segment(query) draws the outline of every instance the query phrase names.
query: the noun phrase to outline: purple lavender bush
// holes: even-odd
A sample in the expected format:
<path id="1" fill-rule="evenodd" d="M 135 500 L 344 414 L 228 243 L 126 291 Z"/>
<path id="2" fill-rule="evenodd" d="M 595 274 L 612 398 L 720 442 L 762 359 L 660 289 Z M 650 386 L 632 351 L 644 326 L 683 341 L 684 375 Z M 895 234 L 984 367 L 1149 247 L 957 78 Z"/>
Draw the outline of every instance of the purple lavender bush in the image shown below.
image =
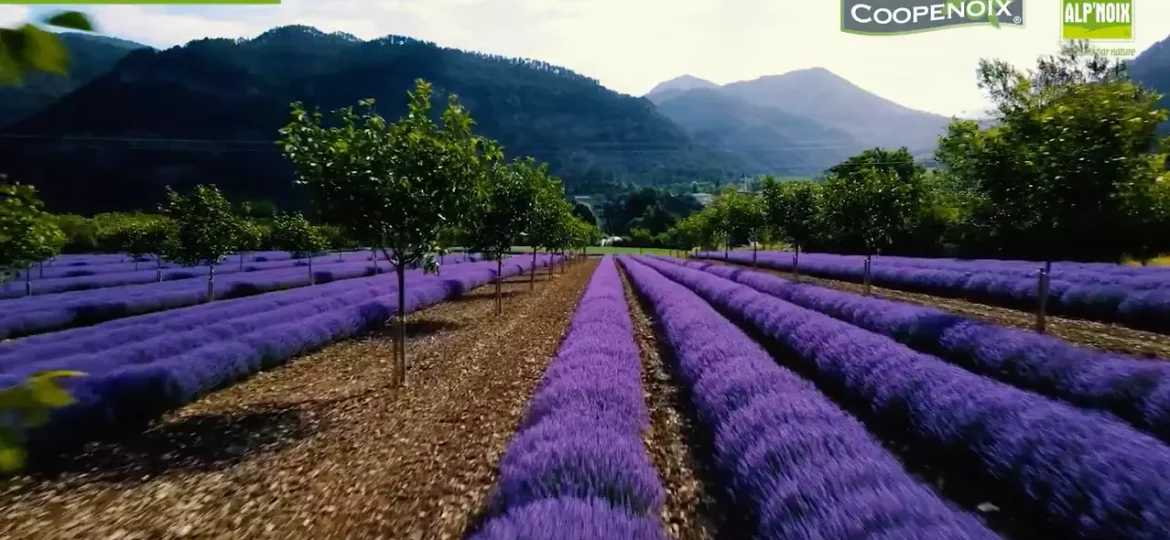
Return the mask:
<path id="1" fill-rule="evenodd" d="M 1049 287 L 1047 309 L 1054 314 L 1121 324 L 1135 328 L 1170 334 L 1170 271 L 1160 268 L 1134 268 L 1117 265 L 1054 262 Z M 916 259 L 900 257 L 881 257 L 874 260 L 871 276 L 873 284 L 890 288 L 958 298 L 1016 309 L 1034 310 L 1038 303 L 1037 264 L 1018 261 L 931 259 Z M 800 273 L 809 275 L 852 282 L 862 282 L 862 257 L 802 252 L 800 260 Z M 791 254 L 780 252 L 760 252 L 758 259 L 759 266 L 786 271 L 792 270 Z M 732 253 L 728 259 L 739 264 L 751 264 L 750 254 Z M 697 254 L 695 258 L 722 260 L 723 252 Z"/>
<path id="2" fill-rule="evenodd" d="M 807 538 L 991 539 L 996 537 L 976 517 L 950 507 L 929 488 L 915 481 L 860 423 L 833 404 L 810 383 L 776 364 L 767 352 L 695 294 L 648 267 L 623 256 L 621 260 L 639 294 L 651 306 L 663 336 L 676 358 L 678 371 L 702 423 L 714 434 L 715 460 L 737 509 L 749 514 L 756 538 Z"/>
<path id="3" fill-rule="evenodd" d="M 1010 384 L 1083 407 L 1101 410 L 1115 415 L 1165 441 L 1170 441 L 1170 363 L 1107 353 L 1075 346 L 1057 338 L 981 322 L 930 308 L 858 295 L 786 280 L 769 274 L 728 266 L 693 261 L 682 264 L 734 281 L 805 308 L 820 312 L 850 324 L 894 339 L 919 351 L 939 356 L 971 371 L 989 376 Z M 657 258 L 671 263 L 677 259 Z"/>
<path id="4" fill-rule="evenodd" d="M 611 257 L 604 257 L 600 263 L 578 305 L 567 334 L 528 406 L 528 411 L 500 463 L 499 477 L 483 528 L 471 538 L 583 538 L 666 539 L 659 515 L 666 494 L 640 438 L 649 425 L 649 415 L 643 400 L 640 356 L 618 272 Z"/>
<path id="5" fill-rule="evenodd" d="M 280 364 L 297 355 L 354 335 L 393 316 L 397 309 L 397 290 L 387 287 L 384 294 L 354 300 L 347 305 L 325 310 L 313 305 L 298 313 L 286 312 L 282 322 L 253 329 L 246 318 L 218 328 L 252 330 L 232 335 L 208 335 L 202 344 L 192 342 L 188 336 L 175 336 L 184 346 L 170 347 L 164 342 L 153 345 L 161 356 L 149 356 L 150 351 L 140 351 L 132 361 L 118 364 L 109 360 L 110 352 L 70 357 L 67 361 L 49 360 L 39 365 L 70 365 L 86 374 L 66 384 L 77 402 L 53 412 L 49 423 L 30 432 L 27 447 L 34 460 L 47 460 L 82 443 L 127 429 L 136 429 L 166 412 L 264 369 Z M 441 302 L 493 281 L 495 277 L 494 263 L 468 265 L 460 271 L 421 280 L 406 289 L 406 313 Z M 504 266 L 504 276 L 517 275 L 531 266 L 531 258 L 517 257 Z M 539 266 L 547 265 L 549 258 L 538 261 Z"/>
<path id="6" fill-rule="evenodd" d="M 942 466 L 952 470 L 980 472 L 1004 491 L 1002 495 L 1013 503 L 1003 509 L 1033 520 L 1032 513 L 1042 516 L 1065 537 L 1092 539 L 1167 539 L 1170 528 L 1170 449 L 1159 441 L 1109 417 L 1079 409 L 982 377 L 931 356 L 917 353 L 892 340 L 773 297 L 715 275 L 659 261 L 640 259 L 671 279 L 690 288 L 728 316 L 759 333 L 785 353 L 785 358 L 813 377 L 820 388 L 837 397 L 864 420 L 887 429 L 896 428 L 917 448 L 931 451 Z"/>
<path id="7" fill-rule="evenodd" d="M 193 278 L 168 282 L 108 288 L 31 297 L 0 302 L 0 339 L 27 336 L 77 326 L 89 325 L 120 318 L 199 304 L 206 301 L 206 278 Z M 304 268 L 288 268 L 231 275 L 216 285 L 216 299 L 229 299 L 261 294 L 266 292 L 307 286 L 311 283 L 321 284 L 373 275 L 389 271 L 389 267 L 375 268 L 364 261 L 323 265 L 314 270 L 312 281 Z M 450 257 L 450 266 L 478 260 L 475 256 L 460 255 Z"/>
<path id="8" fill-rule="evenodd" d="M 657 516 L 635 515 L 626 510 L 613 506 L 608 500 L 597 498 L 584 499 L 573 497 L 540 499 L 530 504 L 511 509 L 486 523 L 483 529 L 473 536 L 476 540 L 546 540 L 657 539 L 664 538 L 661 521 Z"/>

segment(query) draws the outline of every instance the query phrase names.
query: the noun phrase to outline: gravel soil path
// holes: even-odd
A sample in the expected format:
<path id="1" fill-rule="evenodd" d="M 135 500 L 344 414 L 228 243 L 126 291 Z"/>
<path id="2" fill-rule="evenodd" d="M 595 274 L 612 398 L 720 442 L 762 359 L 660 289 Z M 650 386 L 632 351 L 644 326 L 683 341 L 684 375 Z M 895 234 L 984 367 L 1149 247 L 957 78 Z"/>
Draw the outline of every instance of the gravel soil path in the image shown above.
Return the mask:
<path id="1" fill-rule="evenodd" d="M 523 412 L 529 396 L 558 345 L 596 262 L 572 265 L 564 275 L 538 274 L 536 292 L 528 293 L 528 277 L 515 277 L 504 286 L 504 317 L 494 317 L 494 286 L 481 287 L 464 297 L 409 316 L 409 387 L 390 388 L 392 347 L 388 330 L 330 346 L 198 401 L 168 416 L 146 432 L 90 446 L 86 454 L 69 459 L 58 471 L 14 478 L 0 484 L 0 538 L 90 539 L 203 538 L 315 538 L 458 538 L 482 505 L 494 482 L 496 465 Z"/>
<path id="2" fill-rule="evenodd" d="M 1048 315 L 1047 320 L 1047 330 L 1049 334 L 1083 346 L 1089 346 L 1104 350 L 1147 357 L 1170 358 L 1170 336 L 1087 320 L 1059 317 Z M 919 293 L 914 293 L 873 286 L 872 291 L 875 296 L 891 300 L 933 307 L 961 315 L 1001 325 L 1032 330 L 1036 316 L 1029 312 Z M 811 277 L 802 275 L 801 281 L 821 286 L 860 294 L 864 289 L 863 285 L 842 281 Z M 793 274 L 776 270 L 751 268 L 758 271 L 769 272 L 787 279 L 792 279 Z M 713 262 L 750 268 L 750 265 L 737 265 L 716 260 L 707 260 Z"/>
<path id="3" fill-rule="evenodd" d="M 668 493 L 662 517 L 671 538 L 682 540 L 706 540 L 729 538 L 730 530 L 723 510 L 724 504 L 707 443 L 703 441 L 707 435 L 698 424 L 690 408 L 689 397 L 681 387 L 667 362 L 674 362 L 664 344 L 660 344 L 653 322 L 634 291 L 624 271 L 620 270 L 625 287 L 625 293 L 642 358 L 644 395 L 651 417 L 651 427 L 643 439 Z"/>

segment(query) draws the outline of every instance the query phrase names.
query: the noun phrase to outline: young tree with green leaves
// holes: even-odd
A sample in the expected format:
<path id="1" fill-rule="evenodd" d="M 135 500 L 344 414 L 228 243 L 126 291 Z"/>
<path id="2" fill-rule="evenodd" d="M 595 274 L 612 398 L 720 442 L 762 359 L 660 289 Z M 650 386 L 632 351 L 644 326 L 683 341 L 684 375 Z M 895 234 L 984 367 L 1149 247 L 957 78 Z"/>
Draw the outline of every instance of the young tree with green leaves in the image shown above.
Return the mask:
<path id="1" fill-rule="evenodd" d="M 758 244 L 769 238 L 770 231 L 765 209 L 761 197 L 753 193 L 735 193 L 730 195 L 727 204 L 728 219 L 733 237 L 746 239 L 752 246 L 753 254 L 753 266 L 757 266 Z"/>
<path id="2" fill-rule="evenodd" d="M 295 167 L 297 182 L 306 186 L 325 221 L 342 226 L 349 236 L 384 253 L 396 269 L 398 280 L 398 297 L 396 353 L 396 383 L 406 383 L 405 320 L 405 269 L 415 263 L 434 268 L 433 253 L 438 231 L 466 217 L 474 199 L 475 186 L 482 169 L 481 151 L 498 152 L 498 148 L 484 148 L 483 140 L 472 133 L 473 122 L 467 110 L 451 95 L 440 126 L 430 119 L 432 86 L 420 79 L 408 96 L 408 115 L 391 124 L 375 112 L 373 99 L 359 101 L 359 113 L 351 107 L 337 111 L 337 125 L 325 126 L 321 112 L 309 112 L 299 103 L 292 104 L 292 121 L 280 130 L 280 147 Z"/>
<path id="3" fill-rule="evenodd" d="M 158 246 L 151 242 L 149 236 L 153 223 L 163 218 L 154 215 L 134 214 L 117 214 L 115 218 L 104 221 L 103 228 L 103 242 L 110 250 L 124 253 L 130 255 L 134 263 L 134 270 L 138 270 L 139 264 L 146 255 L 153 253 Z"/>
<path id="4" fill-rule="evenodd" d="M 0 283 L 6 283 L 24 271 L 26 295 L 31 295 L 31 266 L 58 254 L 65 241 L 65 237 L 50 215 L 42 211 L 42 204 L 32 186 L 8 183 L 0 176 Z"/>
<path id="5" fill-rule="evenodd" d="M 536 202 L 538 186 L 532 182 L 531 168 L 535 166 L 531 159 L 508 164 L 490 163 L 486 165 L 478 190 L 477 200 L 468 225 L 471 247 L 477 251 L 491 254 L 497 260 L 496 289 L 496 315 L 502 314 L 502 259 L 521 238 L 522 234 L 528 229 Z"/>
<path id="6" fill-rule="evenodd" d="M 238 249 L 240 226 L 229 202 L 215 186 L 197 185 L 186 197 L 167 187 L 167 202 L 161 210 L 174 223 L 173 240 L 164 246 L 166 258 L 187 266 L 208 266 L 207 301 L 214 301 L 215 266 L 227 255 Z"/>
<path id="7" fill-rule="evenodd" d="M 528 166 L 520 169 L 535 187 L 536 195 L 529 224 L 527 239 L 533 250 L 533 264 L 530 276 L 530 291 L 535 289 L 536 262 L 538 249 L 544 249 L 551 255 L 553 249 L 560 244 L 564 217 L 572 214 L 572 207 L 564 197 L 564 189 L 560 180 L 549 176 L 547 163 L 536 167 Z M 550 260 L 550 277 L 553 264 Z"/>
<path id="8" fill-rule="evenodd" d="M 723 246 L 725 253 L 725 260 L 729 259 L 729 253 L 732 230 L 728 212 L 728 198 L 733 191 L 724 191 L 709 205 L 700 212 L 700 234 L 703 244 L 714 249 Z"/>
<path id="9" fill-rule="evenodd" d="M 959 188 L 969 193 L 971 230 L 981 232 L 981 242 L 989 255 L 1044 261 L 1039 277 L 1036 330 L 1044 332 L 1048 277 L 1053 260 L 1100 261 L 1120 262 L 1126 255 L 1170 250 L 1170 235 L 1150 236 L 1149 227 L 1166 223 L 1162 203 L 1170 139 L 1158 139 L 1158 128 L 1167 118 L 1167 112 L 1158 108 L 1159 95 L 1128 80 L 1125 64 L 1096 55 L 1086 42 L 1074 42 L 1063 47 L 1059 55 L 1040 59 L 1036 70 L 1025 73 L 1002 61 L 981 61 L 978 72 L 979 83 L 997 106 L 996 124 L 986 130 L 970 121 L 953 122 L 935 154 Z"/>
<path id="10" fill-rule="evenodd" d="M 290 252 L 295 259 L 308 258 L 308 271 L 311 285 L 315 285 L 315 275 L 313 271 L 313 258 L 325 252 L 328 246 L 327 238 L 320 229 L 311 224 L 301 213 L 279 214 L 273 220 L 271 235 L 272 244 L 277 249 Z"/>
<path id="11" fill-rule="evenodd" d="M 822 218 L 827 232 L 847 251 L 861 252 L 865 254 L 864 283 L 867 295 L 870 291 L 870 273 L 873 255 L 878 254 L 891 245 L 896 234 L 904 229 L 916 214 L 916 205 L 911 193 L 911 187 L 902 181 L 894 171 L 875 168 L 860 168 L 838 175 L 830 176 L 823 185 L 821 198 L 823 211 Z"/>
<path id="12" fill-rule="evenodd" d="M 156 262 L 156 281 L 163 282 L 162 267 L 162 261 L 169 248 L 176 236 L 176 225 L 170 218 L 160 217 L 144 223 L 141 240 L 143 252 L 153 255 Z"/>
<path id="13" fill-rule="evenodd" d="M 1001 61 L 981 61 L 978 73 L 980 87 L 989 93 L 997 107 L 997 124 L 985 130 L 969 120 L 953 123 L 941 140 L 937 156 L 959 188 L 970 194 L 972 229 L 986 232 L 982 240 L 987 255 L 1043 261 L 1063 260 L 1119 262 L 1128 254 L 1145 251 L 1144 233 L 1148 225 L 1159 221 L 1159 183 L 1164 182 L 1170 139 L 1158 140 L 1157 127 L 1167 119 L 1167 112 L 1157 107 L 1158 95 L 1127 80 L 1124 64 L 1095 55 L 1083 41 L 1066 45 L 1059 56 L 1042 58 L 1036 70 L 1026 74 Z M 1161 234 L 1164 249 L 1170 249 L 1170 235 Z"/>
<path id="14" fill-rule="evenodd" d="M 236 221 L 238 228 L 237 233 L 236 231 L 239 268 L 240 272 L 244 270 L 245 259 L 246 253 L 259 250 L 265 242 L 268 232 L 265 228 L 255 221 L 247 217 L 248 213 L 242 212 Z"/>
<path id="15" fill-rule="evenodd" d="M 793 262 L 793 272 L 799 279 L 799 257 L 801 250 L 810 244 L 816 235 L 818 215 L 820 204 L 820 184 L 809 181 L 777 182 L 774 178 L 769 177 L 764 180 L 761 192 L 766 216 L 777 238 L 790 245 L 794 249 Z"/>

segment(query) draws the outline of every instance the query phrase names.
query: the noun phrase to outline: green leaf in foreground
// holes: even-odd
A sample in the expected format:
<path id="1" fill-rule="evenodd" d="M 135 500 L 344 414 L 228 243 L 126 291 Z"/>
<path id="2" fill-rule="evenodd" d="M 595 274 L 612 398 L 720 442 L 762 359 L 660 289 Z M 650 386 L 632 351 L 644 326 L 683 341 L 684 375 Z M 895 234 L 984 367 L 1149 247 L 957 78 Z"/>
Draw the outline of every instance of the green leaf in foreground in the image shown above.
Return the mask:
<path id="1" fill-rule="evenodd" d="M 94 31 L 95 28 L 91 20 L 83 13 L 76 11 L 65 11 L 53 15 L 44 20 L 45 24 L 50 26 L 81 31 Z"/>

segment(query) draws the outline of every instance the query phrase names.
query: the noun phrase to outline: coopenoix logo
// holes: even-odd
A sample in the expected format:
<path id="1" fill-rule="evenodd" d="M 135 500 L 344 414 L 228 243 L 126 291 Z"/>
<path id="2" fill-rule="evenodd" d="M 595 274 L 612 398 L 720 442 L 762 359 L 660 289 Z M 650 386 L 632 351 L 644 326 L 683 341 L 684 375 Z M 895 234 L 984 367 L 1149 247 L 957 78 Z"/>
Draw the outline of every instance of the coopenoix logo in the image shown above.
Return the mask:
<path id="1" fill-rule="evenodd" d="M 842 32 L 869 35 L 896 35 L 946 29 L 962 26 L 987 25 L 998 27 L 1005 25 L 1020 27 L 1024 24 L 1023 0 L 842 0 Z"/>

